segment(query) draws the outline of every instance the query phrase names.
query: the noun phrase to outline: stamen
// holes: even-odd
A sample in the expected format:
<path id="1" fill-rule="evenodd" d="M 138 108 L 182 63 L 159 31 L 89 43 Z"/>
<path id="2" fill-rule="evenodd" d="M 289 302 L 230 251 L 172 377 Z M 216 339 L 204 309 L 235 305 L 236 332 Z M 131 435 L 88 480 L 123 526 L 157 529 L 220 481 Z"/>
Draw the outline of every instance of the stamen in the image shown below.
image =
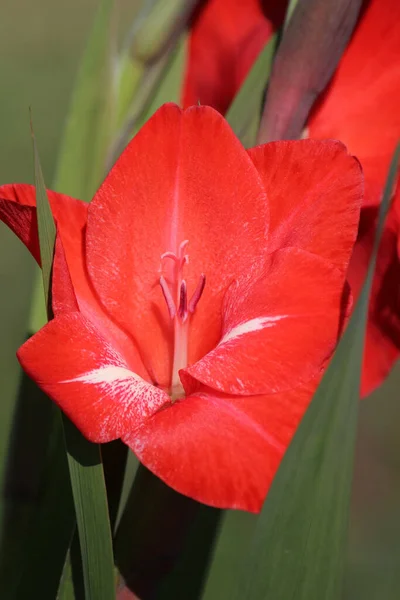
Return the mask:
<path id="1" fill-rule="evenodd" d="M 201 274 L 196 288 L 189 302 L 188 307 L 188 311 L 193 314 L 198 303 L 203 293 L 206 281 L 206 278 L 204 274 Z"/>
<path id="2" fill-rule="evenodd" d="M 182 280 L 180 288 L 180 298 L 178 312 L 178 316 L 182 322 L 183 323 L 186 321 L 188 313 L 187 304 L 187 290 L 186 281 Z"/>
<path id="3" fill-rule="evenodd" d="M 170 317 L 172 320 L 175 318 L 176 312 L 176 308 L 171 292 L 165 279 L 162 275 L 159 280 L 160 285 L 163 293 L 164 298 L 166 302 Z"/>

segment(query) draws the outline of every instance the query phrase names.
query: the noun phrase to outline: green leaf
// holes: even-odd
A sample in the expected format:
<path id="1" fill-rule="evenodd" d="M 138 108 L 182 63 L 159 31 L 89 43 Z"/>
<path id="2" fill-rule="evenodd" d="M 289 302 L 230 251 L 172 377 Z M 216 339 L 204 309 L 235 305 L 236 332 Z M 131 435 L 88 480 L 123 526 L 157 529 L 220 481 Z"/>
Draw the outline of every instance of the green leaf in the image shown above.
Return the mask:
<path id="1" fill-rule="evenodd" d="M 45 186 L 39 158 L 36 142 L 31 125 L 33 143 L 34 159 L 34 174 L 36 193 L 37 217 L 40 248 L 40 252 L 42 267 L 42 276 L 45 299 L 45 305 L 49 315 L 51 310 L 51 274 L 56 234 L 56 229 L 49 202 Z"/>
<path id="2" fill-rule="evenodd" d="M 138 27 L 134 37 L 132 51 L 134 56 L 138 58 L 145 63 L 153 62 L 156 58 L 160 57 L 179 35 L 199 0 L 158 0 L 153 5 Z"/>
<path id="3" fill-rule="evenodd" d="M 68 554 L 68 560 L 66 561 L 59 589 L 56 598 L 58 600 L 75 600 L 75 592 L 72 571 L 71 562 Z"/>
<path id="4" fill-rule="evenodd" d="M 188 47 L 188 34 L 183 34 L 171 54 L 171 58 L 165 67 L 155 89 L 152 94 L 150 100 L 141 116 L 137 129 L 139 129 L 144 122 L 148 120 L 161 105 L 167 102 L 172 102 L 180 104 L 182 90 L 183 84 Z"/>
<path id="5" fill-rule="evenodd" d="M 145 66 L 131 56 L 130 51 L 124 51 L 118 59 L 116 79 L 116 130 L 119 131 L 124 124 L 126 118 L 130 111 L 132 103 L 137 93 L 141 94 L 141 83 L 143 79 L 145 71 Z"/>
<path id="6" fill-rule="evenodd" d="M 114 35 L 113 18 L 114 0 L 101 0 L 100 4 L 80 67 L 74 89 L 70 110 L 66 121 L 53 187 L 57 191 L 89 202 L 106 172 L 106 160 L 114 125 L 115 95 L 113 76 L 113 39 Z M 34 333 L 44 325 L 46 320 L 44 312 L 40 285 L 35 284 L 29 327 L 29 333 Z"/>
<path id="7" fill-rule="evenodd" d="M 228 110 L 226 118 L 230 125 L 245 147 L 252 147 L 255 143 L 261 117 L 263 98 L 270 74 L 275 51 L 277 43 L 277 34 L 274 34 L 259 55 L 248 74 L 244 82 Z"/>
<path id="8" fill-rule="evenodd" d="M 286 28 L 295 9 L 298 2 L 298 0 L 289 0 L 289 2 L 286 11 L 284 26 Z"/>
<path id="9" fill-rule="evenodd" d="M 118 528 L 127 504 L 131 490 L 132 489 L 139 465 L 139 462 L 134 453 L 130 451 L 128 451 L 124 475 L 123 483 L 121 491 L 119 504 L 114 526 L 114 532 L 116 532 Z"/>
<path id="10" fill-rule="evenodd" d="M 54 188 L 58 191 L 89 202 L 104 176 L 107 151 L 113 127 L 114 97 L 113 74 L 113 18 L 114 0 L 101 0 L 97 14 L 80 67 L 74 91 L 69 115 L 67 119 L 55 180 Z"/>
<path id="11" fill-rule="evenodd" d="M 124 125 L 109 154 L 109 167 L 113 163 L 133 136 L 162 103 L 169 101 L 179 103 L 183 80 L 187 48 L 187 35 L 183 34 L 174 48 L 170 50 L 157 61 L 144 69 L 141 75 L 139 87 L 135 88 L 138 68 L 135 62 L 125 56 L 121 57 L 118 99 L 120 108 L 119 119 L 124 118 Z M 132 96 L 128 104 L 127 88 Z"/>
<path id="12" fill-rule="evenodd" d="M 216 541 L 213 551 L 213 558 L 203 595 L 201 600 L 212 600 L 219 599 L 224 600 L 233 598 L 236 590 L 237 582 L 237 578 L 231 574 L 240 574 L 243 561 L 243 549 L 248 547 L 252 538 L 258 518 L 256 514 L 233 510 L 228 510 L 224 512 L 219 535 Z"/>
<path id="13" fill-rule="evenodd" d="M 268 495 L 259 519 L 251 548 L 244 562 L 243 576 L 235 597 L 242 599 L 261 600 L 272 598 L 276 600 L 336 600 L 340 597 L 346 544 L 359 394 L 359 386 L 369 297 L 378 247 L 390 201 L 400 157 L 400 146 L 398 146 L 392 161 L 380 210 L 375 244 L 366 280 L 358 302 L 335 354 L 282 462 Z"/>
<path id="14" fill-rule="evenodd" d="M 85 591 L 85 600 L 112 600 L 115 596 L 115 581 L 111 531 L 109 519 L 105 484 L 100 451 L 100 447 L 87 441 L 70 421 L 64 416 L 64 427 L 71 481 L 74 499 L 82 562 Z"/>
<path id="15" fill-rule="evenodd" d="M 75 529 L 68 553 L 58 591 L 56 595 L 57 600 L 80 600 L 85 598 L 85 592 L 83 578 L 81 552 L 80 553 L 79 538 L 76 529 Z M 54 596 L 52 596 L 50 600 L 52 600 Z"/>
<path id="16" fill-rule="evenodd" d="M 107 500 L 111 531 L 115 531 L 118 514 L 125 483 L 129 450 L 127 446 L 119 439 L 110 442 L 101 446 L 104 475 L 107 493 Z"/>

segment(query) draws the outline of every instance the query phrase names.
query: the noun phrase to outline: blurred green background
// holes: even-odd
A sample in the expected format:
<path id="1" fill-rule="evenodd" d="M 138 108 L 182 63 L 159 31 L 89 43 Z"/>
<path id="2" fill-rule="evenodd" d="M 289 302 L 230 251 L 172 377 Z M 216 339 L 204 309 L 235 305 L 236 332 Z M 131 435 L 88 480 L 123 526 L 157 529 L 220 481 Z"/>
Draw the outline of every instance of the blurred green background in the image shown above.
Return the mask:
<path id="1" fill-rule="evenodd" d="M 46 181 L 51 183 L 64 120 L 78 63 L 97 4 L 97 0 L 70 0 L 66 2 L 52 2 L 48 0 L 2 0 L 0 11 L 0 183 L 33 182 L 32 152 L 29 128 L 29 107 L 32 107 L 35 131 Z M 400 371 L 399 366 L 383 387 L 361 404 L 351 518 L 345 592 L 345 599 L 392 600 L 400 597 L 400 408 L 399 396 Z M 35 265 L 25 249 L 0 222 L 0 459 L 5 455 L 9 443 L 19 378 L 19 367 L 14 354 L 26 335 Z M 235 569 L 254 523 L 254 516 L 230 512 L 225 521 L 226 527 L 216 551 L 215 560 L 206 589 L 206 598 L 218 598 L 222 590 L 229 586 L 229 573 Z M 119 0 L 120 23 L 128 25 L 139 1 Z M 0 476 L 3 481 L 4 461 L 0 460 Z M 29 477 L 28 473 L 19 473 L 19 477 Z"/>

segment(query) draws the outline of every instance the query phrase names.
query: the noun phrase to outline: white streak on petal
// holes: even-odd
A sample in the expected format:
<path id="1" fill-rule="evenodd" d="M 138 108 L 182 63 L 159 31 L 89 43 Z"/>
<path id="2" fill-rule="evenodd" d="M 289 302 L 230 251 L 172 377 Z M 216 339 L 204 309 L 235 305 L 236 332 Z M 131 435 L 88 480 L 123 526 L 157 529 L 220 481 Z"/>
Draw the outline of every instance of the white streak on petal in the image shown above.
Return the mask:
<path id="1" fill-rule="evenodd" d="M 111 384 L 129 379 L 141 380 L 143 383 L 147 383 L 140 377 L 128 369 L 119 366 L 109 365 L 110 366 L 101 367 L 87 372 L 75 378 L 64 381 L 60 383 L 66 383 L 79 382 L 96 384 L 109 383 Z"/>
<path id="2" fill-rule="evenodd" d="M 71 379 L 65 380 L 60 382 L 61 384 L 74 383 L 80 383 L 94 385 L 99 388 L 99 401 L 105 396 L 111 397 L 115 401 L 120 404 L 122 409 L 130 409 L 134 403 L 135 411 L 143 417 L 151 416 L 160 405 L 160 396 L 164 395 L 164 392 L 147 382 L 138 375 L 128 369 L 120 366 L 108 365 L 89 371 Z"/>
<path id="3" fill-rule="evenodd" d="M 283 319 L 288 318 L 288 315 L 276 315 L 278 316 L 264 317 L 257 317 L 239 324 L 226 333 L 222 338 L 218 344 L 222 344 L 234 338 L 269 327 L 273 327 L 279 321 Z"/>

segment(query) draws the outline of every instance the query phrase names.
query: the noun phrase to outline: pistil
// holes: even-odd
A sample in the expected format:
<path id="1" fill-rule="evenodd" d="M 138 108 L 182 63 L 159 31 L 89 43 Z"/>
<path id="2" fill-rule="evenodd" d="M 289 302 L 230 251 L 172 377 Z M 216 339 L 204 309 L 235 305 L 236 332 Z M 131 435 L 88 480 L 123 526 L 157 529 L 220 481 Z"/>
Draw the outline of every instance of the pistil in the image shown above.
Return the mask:
<path id="1" fill-rule="evenodd" d="M 184 390 L 179 375 L 179 371 L 187 366 L 188 362 L 187 360 L 188 352 L 188 339 L 189 321 L 187 318 L 184 323 L 180 318 L 175 318 L 174 325 L 174 349 L 172 373 L 171 384 L 171 398 L 172 402 L 184 396 Z"/>

